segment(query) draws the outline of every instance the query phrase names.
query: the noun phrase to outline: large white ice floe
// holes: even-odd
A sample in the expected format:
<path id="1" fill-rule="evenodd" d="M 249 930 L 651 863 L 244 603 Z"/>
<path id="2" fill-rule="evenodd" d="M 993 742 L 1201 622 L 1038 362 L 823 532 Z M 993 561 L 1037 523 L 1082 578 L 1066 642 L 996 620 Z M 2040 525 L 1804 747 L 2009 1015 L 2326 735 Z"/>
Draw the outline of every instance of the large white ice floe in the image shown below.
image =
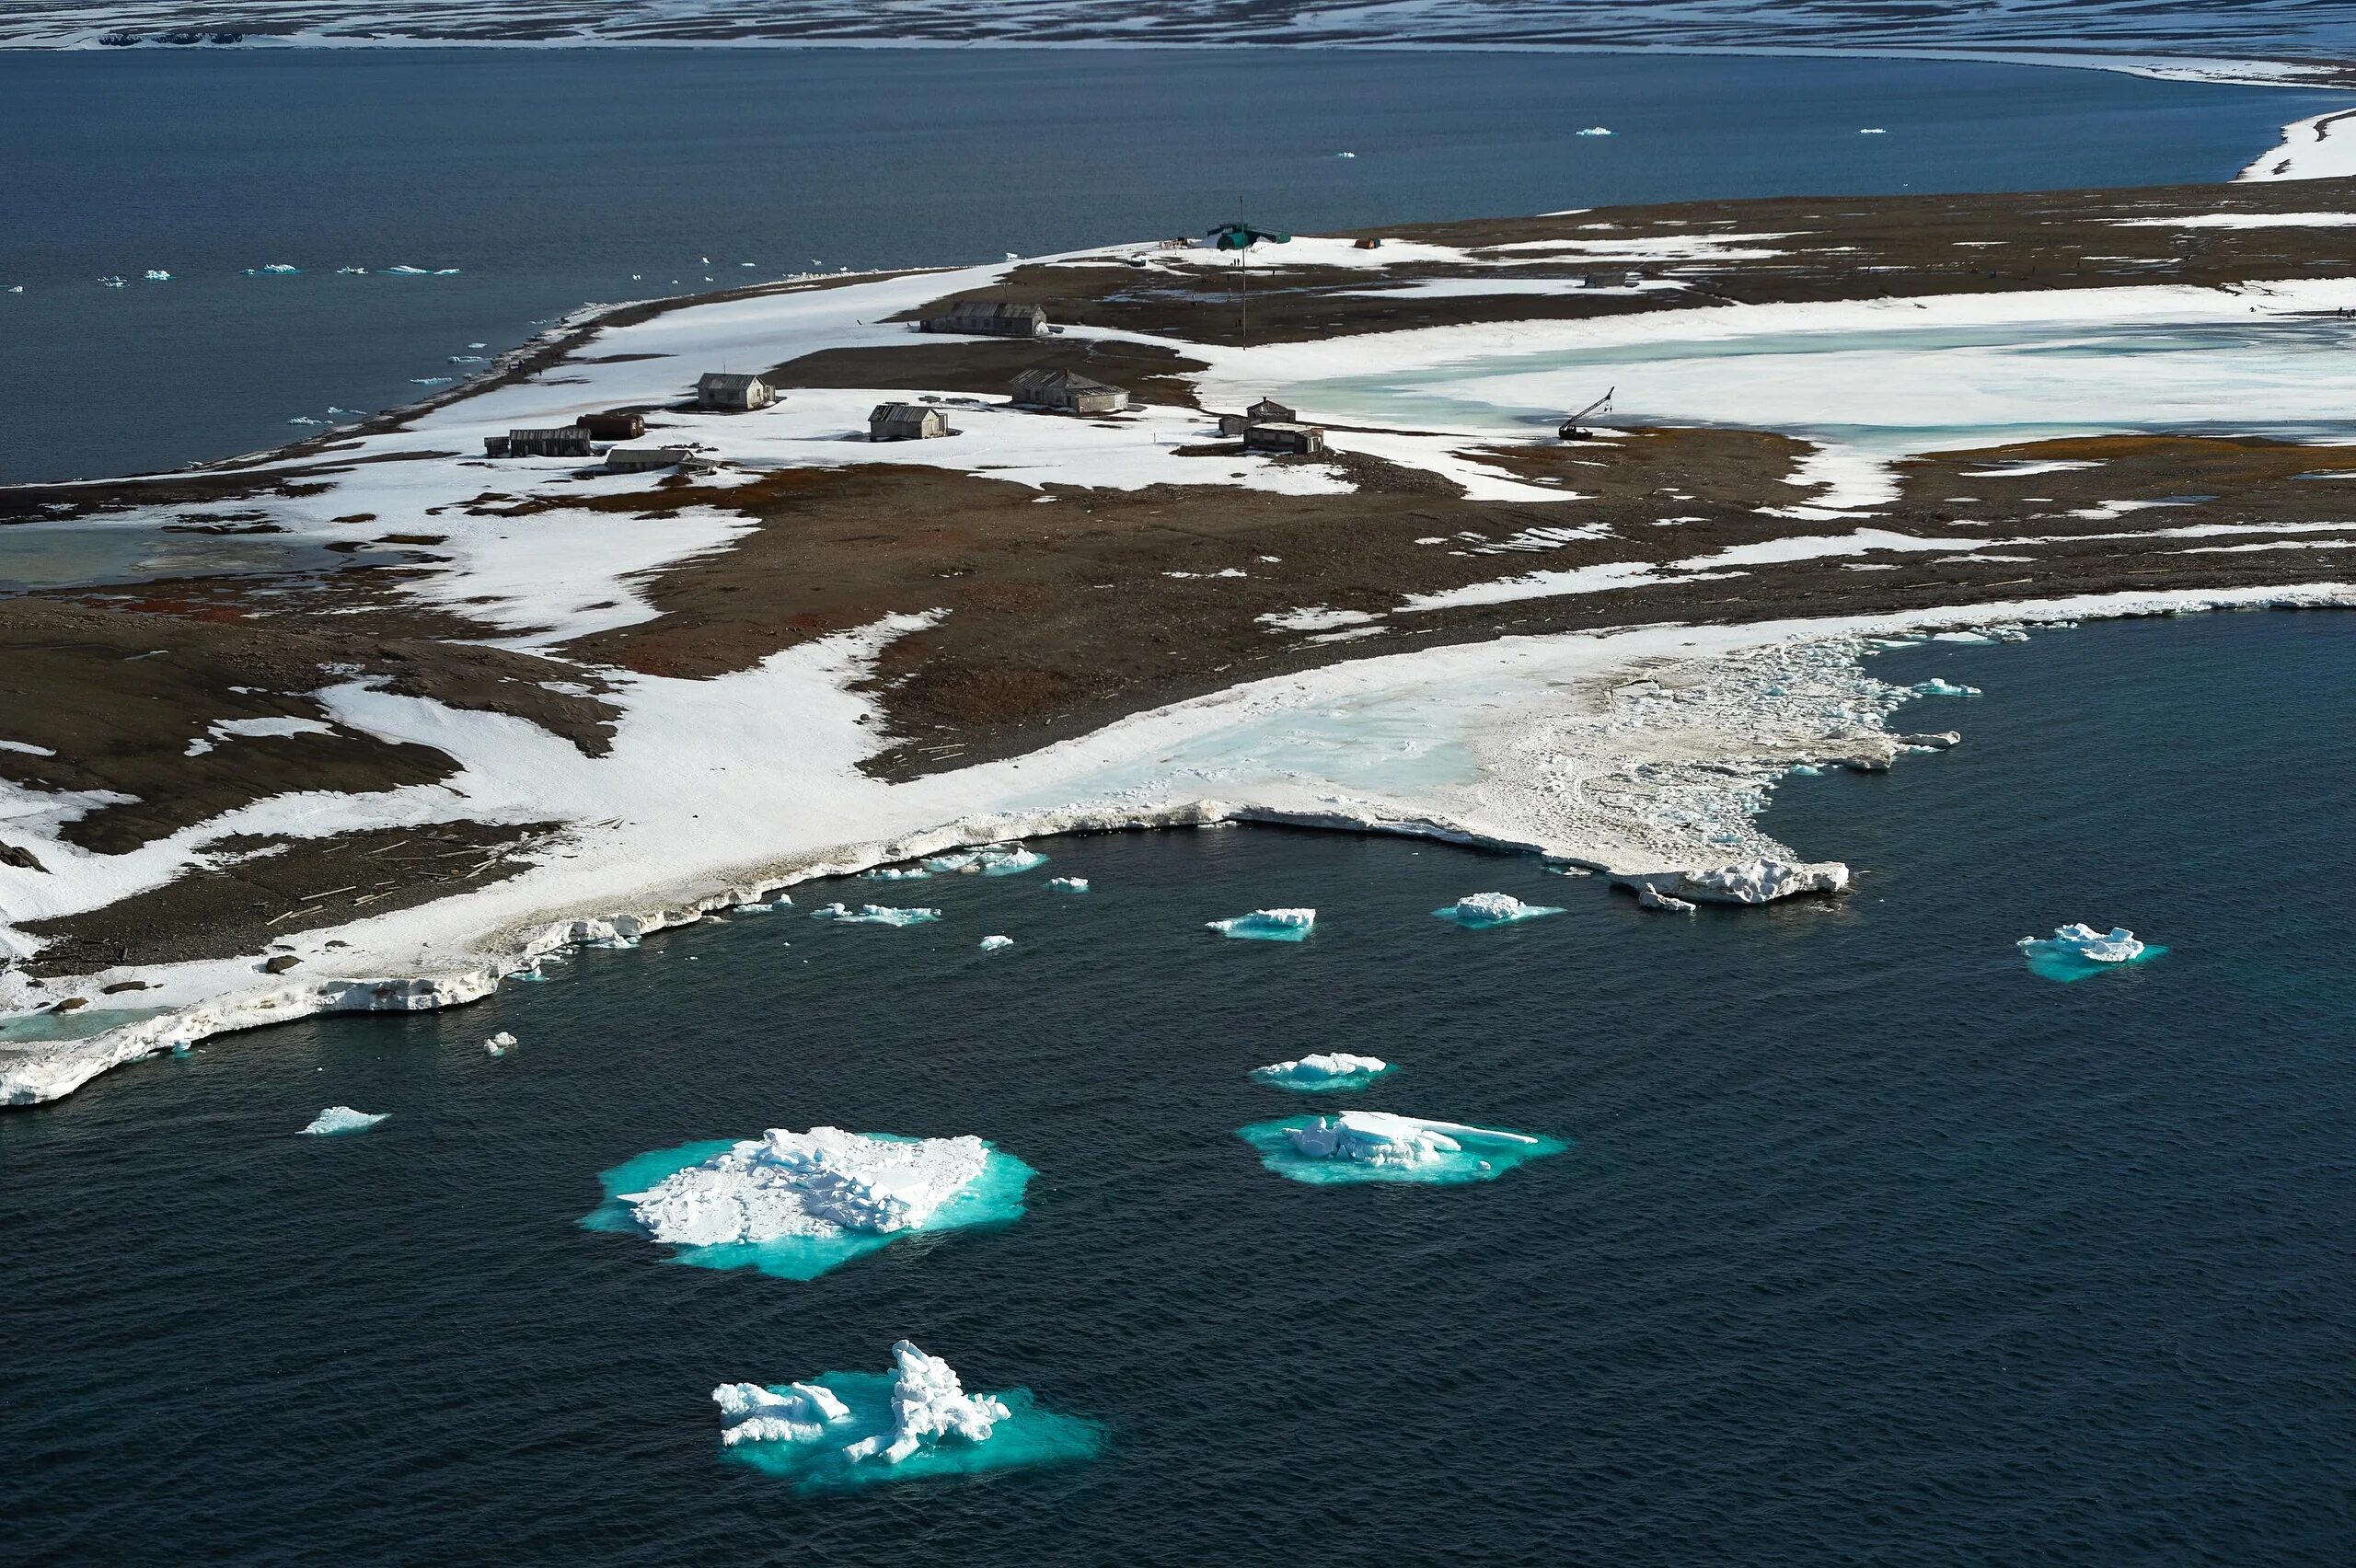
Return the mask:
<path id="1" fill-rule="evenodd" d="M 1504 893 L 1489 892 L 1463 896 L 1451 905 L 1433 911 L 1435 915 L 1468 928 L 1476 928 L 1521 921 L 1565 912 L 1562 906 L 1532 905 Z"/>
<path id="2" fill-rule="evenodd" d="M 844 1447 L 845 1456 L 854 1461 L 875 1457 L 895 1465 L 907 1458 L 918 1449 L 953 1437 L 977 1444 L 990 1438 L 996 1423 L 1008 1419 L 1011 1413 L 1007 1404 L 990 1394 L 967 1395 L 956 1372 L 944 1360 L 927 1355 L 910 1341 L 901 1340 L 892 1347 L 896 1375 L 891 1400 L 893 1423 L 890 1434 L 876 1433 Z"/>
<path id="3" fill-rule="evenodd" d="M 849 1418 L 849 1408 L 826 1386 L 795 1382 L 777 1390 L 751 1383 L 723 1384 L 713 1389 L 712 1398 L 722 1414 L 722 1444 L 732 1447 L 744 1442 L 814 1442 L 825 1435 L 826 1425 Z"/>
<path id="4" fill-rule="evenodd" d="M 1801 894 L 1837 894 L 1846 890 L 1850 881 L 1849 868 L 1839 862 L 1789 862 L 1763 859 L 1709 868 L 1685 870 L 1666 892 L 1690 901 L 1756 905 Z"/>
<path id="5" fill-rule="evenodd" d="M 646 1235 L 662 1243 L 706 1247 L 798 1236 L 834 1238 L 850 1232 L 883 1234 L 923 1228 L 941 1208 L 981 1180 L 993 1151 L 975 1136 L 904 1140 L 820 1126 L 804 1133 L 778 1128 L 675 1172 L 642 1192 L 621 1195 Z"/>
<path id="6" fill-rule="evenodd" d="M 330 1136 L 360 1132 L 374 1126 L 387 1119 L 389 1113 L 367 1113 L 344 1105 L 324 1108 L 313 1121 L 302 1129 L 303 1134 L 312 1136 Z"/>
<path id="7" fill-rule="evenodd" d="M 1230 938 L 1267 940 L 1298 941 L 1304 940 L 1313 930 L 1315 917 L 1314 908 L 1288 907 L 1257 910 L 1246 915 L 1207 922 L 1207 928 Z"/>
<path id="8" fill-rule="evenodd" d="M 1484 1130 L 1456 1124 L 1421 1120 L 1382 1112 L 1354 1111 L 1317 1119 L 1308 1126 L 1292 1129 L 1289 1136 L 1296 1151 L 1311 1159 L 1349 1160 L 1376 1165 L 1411 1166 L 1436 1163 L 1443 1154 L 1462 1151 L 1455 1134 L 1483 1134 Z M 1539 1140 L 1519 1134 L 1489 1133 L 1483 1135 L 1504 1141 L 1534 1144 Z"/>
<path id="9" fill-rule="evenodd" d="M 871 904 L 853 909 L 837 901 L 812 911 L 812 917 L 840 924 L 904 927 L 939 920 L 941 913 L 937 908 L 884 906 Z"/>
<path id="10" fill-rule="evenodd" d="M 2015 945 L 2027 960 L 2032 972 L 2048 978 L 2073 981 L 2165 954 L 2165 948 L 2141 940 L 2127 928 L 2116 928 L 2106 933 L 2079 922 L 2058 927 L 2050 938 L 2022 938 Z"/>
<path id="11" fill-rule="evenodd" d="M 1344 1053 L 1320 1053 L 1253 1069 L 1250 1076 L 1256 1080 L 1278 1087 L 1303 1091 L 1319 1092 L 1362 1088 L 1392 1070 L 1392 1065 L 1381 1058 Z"/>

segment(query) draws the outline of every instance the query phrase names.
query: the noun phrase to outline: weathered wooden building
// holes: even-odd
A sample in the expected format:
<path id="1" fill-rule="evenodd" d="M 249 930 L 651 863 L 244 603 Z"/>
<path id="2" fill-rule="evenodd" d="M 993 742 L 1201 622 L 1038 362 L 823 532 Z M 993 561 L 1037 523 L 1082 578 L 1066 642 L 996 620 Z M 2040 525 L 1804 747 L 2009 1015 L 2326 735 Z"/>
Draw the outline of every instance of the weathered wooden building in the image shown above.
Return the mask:
<path id="1" fill-rule="evenodd" d="M 610 472 L 636 473 L 684 467 L 689 464 L 696 455 L 694 448 L 686 446 L 625 446 L 616 445 L 606 453 L 605 468 Z"/>
<path id="2" fill-rule="evenodd" d="M 919 403 L 890 402 L 876 406 L 869 417 L 870 441 L 877 442 L 940 438 L 951 433 L 941 409 Z"/>
<path id="3" fill-rule="evenodd" d="M 1254 421 L 1242 432 L 1245 450 L 1321 456 L 1326 451 L 1323 430 L 1319 427 L 1290 421 Z"/>
<path id="4" fill-rule="evenodd" d="M 589 432 L 579 425 L 544 429 L 512 429 L 505 436 L 485 437 L 486 456 L 586 457 L 595 455 Z"/>
<path id="5" fill-rule="evenodd" d="M 610 411 L 584 415 L 577 421 L 595 440 L 611 442 L 635 440 L 642 436 L 645 431 L 645 422 L 642 415 L 634 412 Z"/>
<path id="6" fill-rule="evenodd" d="M 1267 422 L 1292 422 L 1298 420 L 1297 410 L 1264 397 L 1241 414 L 1224 414 L 1218 417 L 1218 431 L 1224 436 L 1240 436 L 1245 434 L 1253 424 Z"/>
<path id="7" fill-rule="evenodd" d="M 1045 333 L 1048 325 L 1045 313 L 1040 306 L 1006 301 L 965 300 L 954 303 L 946 314 L 919 320 L 918 329 L 926 332 L 967 334 L 1031 339 Z"/>
<path id="8" fill-rule="evenodd" d="M 746 374 L 706 373 L 697 383 L 696 398 L 699 409 L 720 411 L 747 411 L 768 407 L 777 400 L 774 390 L 758 375 Z"/>
<path id="9" fill-rule="evenodd" d="M 1017 406 L 1054 411 L 1085 414 L 1109 413 L 1126 409 L 1130 402 L 1127 391 L 1067 370 L 1038 368 L 1019 373 L 1011 381 L 1012 399 Z"/>

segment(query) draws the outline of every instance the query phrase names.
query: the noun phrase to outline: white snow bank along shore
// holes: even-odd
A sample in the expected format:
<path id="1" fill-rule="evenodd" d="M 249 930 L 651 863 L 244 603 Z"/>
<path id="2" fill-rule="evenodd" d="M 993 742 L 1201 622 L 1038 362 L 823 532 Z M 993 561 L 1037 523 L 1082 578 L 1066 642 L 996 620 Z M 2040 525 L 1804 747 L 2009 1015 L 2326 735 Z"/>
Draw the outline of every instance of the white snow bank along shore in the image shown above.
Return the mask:
<path id="1" fill-rule="evenodd" d="M 953 1367 L 903 1339 L 892 1346 L 892 1373 L 825 1373 L 818 1379 L 770 1387 L 749 1383 L 724 1383 L 711 1391 L 722 1421 L 722 1442 L 727 1456 L 794 1482 L 798 1490 L 821 1491 L 877 1482 L 1077 1461 L 1100 1451 L 1103 1435 L 1092 1424 L 1039 1409 L 1026 1389 L 968 1393 Z"/>
<path id="2" fill-rule="evenodd" d="M 2033 973 L 2066 983 L 2159 956 L 2168 950 L 2143 942 L 2126 928 L 2116 928 L 2106 933 L 2078 922 L 2057 928 L 2050 939 L 2021 938 L 2015 946 L 2025 955 Z"/>
<path id="3" fill-rule="evenodd" d="M 1306 940 L 1314 928 L 1316 911 L 1312 908 L 1289 907 L 1257 910 L 1245 915 L 1206 922 L 1206 928 L 1231 939 L 1297 942 Z"/>
<path id="4" fill-rule="evenodd" d="M 1393 1069 L 1391 1064 L 1381 1058 L 1344 1053 L 1322 1053 L 1252 1069 L 1251 1078 L 1276 1087 L 1305 1092 L 1330 1092 L 1362 1089 Z"/>
<path id="5" fill-rule="evenodd" d="M 324 1108 L 313 1121 L 302 1129 L 303 1134 L 308 1136 L 337 1136 L 364 1131 L 387 1120 L 390 1113 L 367 1113 L 344 1105 Z"/>
<path id="6" fill-rule="evenodd" d="M 678 1249 L 679 1260 L 712 1267 L 752 1267 L 780 1277 L 808 1279 L 883 1245 L 895 1235 L 1008 1223 L 1020 1216 L 1031 1168 L 977 1137 L 913 1138 L 819 1126 L 805 1132 L 772 1128 L 756 1139 L 687 1145 L 643 1155 L 602 1175 L 609 1200 L 585 1222 L 596 1229 L 628 1229 Z"/>
<path id="7" fill-rule="evenodd" d="M 1432 911 L 1434 915 L 1469 928 L 1482 928 L 1565 913 L 1564 907 L 1530 905 L 1504 893 L 1492 892 L 1465 895 L 1452 905 Z"/>
<path id="8" fill-rule="evenodd" d="M 2339 110 L 2301 120 L 2283 127 L 2280 144 L 2247 166 L 2235 178 L 2242 182 L 2340 178 L 2356 175 L 2356 110 Z"/>
<path id="9" fill-rule="evenodd" d="M 1239 1129 L 1239 1136 L 1260 1150 L 1265 1167 L 1294 1180 L 1313 1184 L 1371 1181 L 1455 1184 L 1493 1180 L 1530 1159 L 1562 1152 L 1568 1146 L 1559 1140 L 1507 1130 L 1407 1117 L 1384 1112 L 1351 1111 L 1329 1117 L 1315 1116 L 1259 1124 Z"/>

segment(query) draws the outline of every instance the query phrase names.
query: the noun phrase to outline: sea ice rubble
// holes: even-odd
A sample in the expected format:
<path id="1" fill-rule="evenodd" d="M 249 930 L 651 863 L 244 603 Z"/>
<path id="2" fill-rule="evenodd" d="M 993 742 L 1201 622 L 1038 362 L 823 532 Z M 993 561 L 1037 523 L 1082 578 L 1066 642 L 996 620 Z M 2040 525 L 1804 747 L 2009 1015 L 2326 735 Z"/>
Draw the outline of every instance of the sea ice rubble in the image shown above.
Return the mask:
<path id="1" fill-rule="evenodd" d="M 1312 931 L 1315 918 L 1315 909 L 1293 907 L 1257 910 L 1246 915 L 1207 922 L 1207 928 L 1230 938 L 1298 942 L 1305 940 Z"/>
<path id="2" fill-rule="evenodd" d="M 981 951 L 992 951 L 1010 948 L 1014 945 L 1013 938 L 1001 934 L 990 934 L 982 938 L 977 945 Z"/>
<path id="3" fill-rule="evenodd" d="M 1316 1054 L 1253 1069 L 1250 1076 L 1256 1080 L 1287 1089 L 1313 1092 L 1361 1088 L 1392 1070 L 1391 1064 L 1380 1058 L 1341 1053 Z"/>
<path id="4" fill-rule="evenodd" d="M 923 868 L 933 872 L 976 874 L 994 876 L 1013 874 L 1034 869 L 1047 862 L 1048 857 L 1020 845 L 1012 846 L 987 846 L 974 850 L 957 851 L 928 858 L 922 863 Z"/>
<path id="5" fill-rule="evenodd" d="M 1918 696 L 1959 698 L 1982 696 L 1981 689 L 1965 685 L 1951 683 L 1936 676 L 1914 685 L 1911 689 Z"/>
<path id="6" fill-rule="evenodd" d="M 873 1434 L 844 1447 L 844 1455 L 854 1462 L 879 1456 L 887 1463 L 898 1464 L 922 1447 L 953 1436 L 976 1443 L 988 1440 L 997 1423 L 1009 1419 L 1011 1413 L 1006 1403 L 988 1394 L 967 1395 L 956 1372 L 946 1362 L 924 1353 L 911 1342 L 903 1339 L 892 1346 L 896 1373 L 892 1397 L 892 1428 L 889 1434 Z"/>
<path id="7" fill-rule="evenodd" d="M 389 1113 L 367 1113 L 347 1106 L 337 1105 L 323 1109 L 301 1132 L 306 1136 L 333 1136 L 364 1131 L 387 1119 Z"/>
<path id="8" fill-rule="evenodd" d="M 867 924 L 895 927 L 904 927 L 938 920 L 941 915 L 939 909 L 916 907 L 901 908 L 867 904 L 855 911 L 838 901 L 812 911 L 812 917 L 845 924 Z"/>
<path id="9" fill-rule="evenodd" d="M 1694 912 L 1697 906 L 1690 901 L 1662 894 L 1649 884 L 1643 884 L 1636 889 L 1636 901 L 1640 907 L 1649 910 L 1667 912 Z"/>
<path id="10" fill-rule="evenodd" d="M 1452 905 L 1433 911 L 1434 915 L 1471 928 L 1478 928 L 1525 920 L 1565 912 L 1563 907 L 1529 905 L 1507 894 L 1491 892 L 1462 896 Z"/>
<path id="11" fill-rule="evenodd" d="M 771 1128 L 759 1138 L 740 1141 L 703 1161 L 676 1170 L 642 1192 L 619 1194 L 641 1228 L 655 1241 L 689 1247 L 766 1241 L 787 1236 L 838 1237 L 849 1231 L 879 1235 L 925 1228 L 940 1210 L 981 1178 L 994 1151 L 979 1137 L 904 1139 L 820 1126 L 804 1133 Z"/>
<path id="12" fill-rule="evenodd" d="M 743 1442 L 815 1442 L 825 1435 L 826 1425 L 849 1419 L 849 1408 L 825 1385 L 795 1382 L 777 1391 L 754 1383 L 723 1384 L 714 1389 L 711 1397 L 721 1409 L 723 1422 L 722 1443 L 730 1447 Z"/>
<path id="13" fill-rule="evenodd" d="M 1674 885 L 1674 894 L 1685 899 L 1755 905 L 1799 894 L 1842 893 L 1849 886 L 1850 871 L 1842 862 L 1790 862 L 1763 859 L 1707 869 L 1690 869 L 1682 872 Z M 1674 896 L 1660 905 L 1646 904 L 1640 894 L 1639 902 L 1649 907 L 1691 907 Z"/>
<path id="14" fill-rule="evenodd" d="M 1051 891 L 1068 894 L 1084 894 L 1090 891 L 1090 883 L 1087 878 L 1064 876 L 1049 879 L 1046 884 Z"/>
<path id="15" fill-rule="evenodd" d="M 861 873 L 863 879 L 890 882 L 926 880 L 933 875 L 932 871 L 921 866 L 914 867 L 878 867 Z"/>

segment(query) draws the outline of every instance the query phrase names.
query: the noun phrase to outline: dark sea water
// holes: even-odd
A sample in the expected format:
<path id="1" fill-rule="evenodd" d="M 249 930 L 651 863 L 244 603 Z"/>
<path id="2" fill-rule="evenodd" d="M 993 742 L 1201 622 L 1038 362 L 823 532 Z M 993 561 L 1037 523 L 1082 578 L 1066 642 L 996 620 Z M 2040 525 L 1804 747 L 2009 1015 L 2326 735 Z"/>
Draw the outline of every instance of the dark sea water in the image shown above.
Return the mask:
<path id="1" fill-rule="evenodd" d="M 1060 839 L 1032 875 L 802 891 L 942 906 L 940 925 L 894 930 L 747 916 L 575 958 L 558 979 L 447 1014 L 306 1021 L 109 1075 L 57 1106 L 0 1115 L 0 1558 L 14 1562 L 795 1563 L 2345 1563 L 2356 1556 L 2356 963 L 2335 892 L 2356 882 L 2356 618 L 2225 615 L 1883 655 L 1889 678 L 1948 677 L 1990 694 L 1934 708 L 1967 743 L 1881 776 L 1794 780 L 1769 820 L 1801 852 L 1845 856 L 1864 874 L 1843 901 L 1671 918 L 1525 859 L 1402 841 L 1244 829 Z M 1038 1169 L 1019 1223 L 892 1247 L 806 1283 L 674 1265 L 631 1237 L 583 1229 L 603 1169 L 650 1148 L 808 1124 L 988 1138 Z M 713 1385 L 880 1367 L 902 1334 L 953 1363 L 976 1389 L 1017 1388 L 1110 1434 L 1092 1463 L 810 1496 L 720 1454 Z M 1304 1186 L 1267 1171 L 1233 1129 L 1317 1105 L 1247 1081 L 1247 1069 L 1317 1047 L 1378 1054 L 1402 1067 L 1354 1103 L 1560 1136 L 1570 1149 L 1469 1187 Z M 2012 942 L 2066 920 L 2125 924 L 2172 950 L 2154 963 L 2067 986 L 2029 974 Z M 1200 922 L 1276 903 L 1318 906 L 1318 931 L 1299 945 L 1219 940 Z M 1426 912 L 1493 888 L 1569 910 L 1524 926 L 1470 932 Z M 355 1137 L 294 1136 L 330 1102 L 391 1114 Z M 1091 877 L 1084 898 L 1047 893 L 1052 873 Z"/>
<path id="2" fill-rule="evenodd" d="M 2281 124 L 2347 102 L 2347 95 L 2149 81 L 2109 73 L 1955 62 L 1274 52 L 759 50 L 0 52 L 0 481 L 95 477 L 257 450 L 306 433 L 292 419 L 328 421 L 402 402 L 579 305 L 705 291 L 805 270 L 966 262 L 1202 229 L 1236 215 L 1298 231 L 1534 212 L 1602 203 L 1782 194 L 2024 189 L 2223 179 L 2272 145 Z M 460 271 L 456 276 L 390 277 L 395 264 Z M 280 262 L 298 275 L 244 276 Z"/>

